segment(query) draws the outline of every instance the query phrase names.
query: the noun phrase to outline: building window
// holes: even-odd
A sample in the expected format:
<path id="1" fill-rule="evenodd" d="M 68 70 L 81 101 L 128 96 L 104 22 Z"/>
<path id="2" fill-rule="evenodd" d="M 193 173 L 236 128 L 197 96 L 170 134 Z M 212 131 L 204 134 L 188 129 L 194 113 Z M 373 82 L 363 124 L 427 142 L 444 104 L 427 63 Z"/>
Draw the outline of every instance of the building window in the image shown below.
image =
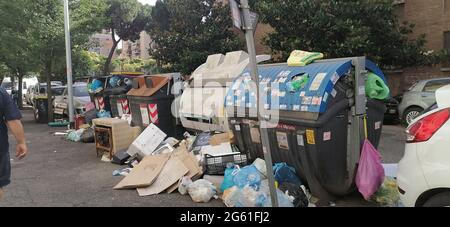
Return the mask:
<path id="1" fill-rule="evenodd" d="M 446 31 L 448 32 L 444 32 L 444 49 L 449 49 L 450 51 L 450 31 Z"/>

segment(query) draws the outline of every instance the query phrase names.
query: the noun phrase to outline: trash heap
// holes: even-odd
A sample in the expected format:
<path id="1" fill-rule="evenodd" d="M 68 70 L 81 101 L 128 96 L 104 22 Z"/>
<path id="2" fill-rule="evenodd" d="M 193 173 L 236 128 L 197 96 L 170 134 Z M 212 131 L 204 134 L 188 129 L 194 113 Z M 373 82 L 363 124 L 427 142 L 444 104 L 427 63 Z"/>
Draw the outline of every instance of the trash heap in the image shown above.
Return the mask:
<path id="1" fill-rule="evenodd" d="M 127 167 L 113 171 L 112 175 L 125 177 L 113 188 L 117 190 L 132 189 L 137 190 L 139 196 L 149 196 L 164 193 L 172 193 L 176 191 L 183 195 L 189 195 L 194 202 L 205 203 L 213 199 L 221 198 L 226 206 L 233 207 L 270 207 L 271 203 L 265 163 L 263 159 L 257 159 L 252 163 L 248 163 L 246 155 L 241 153 L 233 143 L 233 135 L 229 133 L 217 132 L 204 132 L 194 136 L 186 132 L 182 141 L 169 137 L 155 125 L 151 124 L 131 143 L 126 151 L 114 153 L 110 161 L 115 164 L 124 165 Z M 276 163 L 274 168 L 279 204 L 283 207 L 300 207 L 315 206 L 309 203 L 310 195 L 293 168 L 284 163 Z M 107 161 L 107 152 L 102 160 Z"/>
<path id="2" fill-rule="evenodd" d="M 271 201 L 262 146 L 258 118 L 250 114 L 257 105 L 256 94 L 248 84 L 251 80 L 248 70 L 248 56 L 245 52 L 239 51 L 221 55 L 209 56 L 207 62 L 197 69 L 189 86 L 179 82 L 180 74 L 171 74 L 135 77 L 125 96 L 120 86 L 114 90 L 116 96 L 109 95 L 111 105 L 103 105 L 107 98 L 99 87 L 105 86 L 96 80 L 92 81 L 90 90 L 97 92 L 93 96 L 93 103 L 86 107 L 86 112 L 76 118 L 76 130 L 65 132 L 68 140 L 95 142 L 97 154 L 103 161 L 123 165 L 123 168 L 115 170 L 112 175 L 124 178 L 113 188 L 117 190 L 133 189 L 137 191 L 140 197 L 175 192 L 190 196 L 194 202 L 208 202 L 212 199 L 222 199 L 227 207 L 271 207 Z M 268 129 L 271 147 L 276 191 L 280 207 L 313 207 L 316 200 L 311 193 L 318 197 L 324 195 L 344 196 L 354 190 L 354 176 L 348 175 L 360 164 L 359 155 L 348 143 L 364 139 L 359 133 L 347 138 L 356 122 L 363 123 L 362 119 L 353 116 L 351 110 L 355 105 L 355 96 L 367 98 L 363 120 L 368 123 L 366 136 L 376 147 L 380 138 L 385 107 L 382 100 L 389 96 L 389 89 L 385 83 L 383 74 L 374 63 L 355 58 L 314 61 L 323 58 L 322 54 L 295 50 L 287 64 L 259 66 L 261 84 L 265 84 L 264 109 L 278 111 L 281 120 L 272 128 Z M 365 197 L 384 206 L 395 206 L 399 203 L 394 191 L 395 182 L 389 177 L 376 193 L 376 188 Z M 364 86 L 354 87 L 356 75 L 352 77 L 357 62 L 359 67 L 368 69 L 369 74 Z M 121 84 L 112 77 L 109 81 L 110 85 Z M 259 56 L 259 61 L 268 60 L 263 56 Z M 352 163 L 347 164 L 350 155 Z M 184 130 L 190 128 L 192 134 Z"/>

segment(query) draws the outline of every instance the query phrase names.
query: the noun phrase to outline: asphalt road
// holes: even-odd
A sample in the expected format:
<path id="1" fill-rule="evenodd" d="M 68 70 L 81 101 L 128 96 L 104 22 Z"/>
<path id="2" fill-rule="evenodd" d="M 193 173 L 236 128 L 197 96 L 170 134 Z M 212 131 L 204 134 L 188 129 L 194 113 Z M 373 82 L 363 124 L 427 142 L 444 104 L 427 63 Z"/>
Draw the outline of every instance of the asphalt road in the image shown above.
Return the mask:
<path id="1" fill-rule="evenodd" d="M 115 207 L 133 207 L 137 206 L 154 207 L 178 207 L 225 206 L 219 199 L 206 204 L 193 203 L 189 196 L 184 196 L 177 193 L 143 197 L 139 197 L 135 190 L 112 190 L 113 186 L 119 182 L 122 178 L 112 176 L 112 171 L 121 167 L 113 164 L 101 162 L 96 156 L 95 148 L 93 144 L 74 143 L 52 134 L 57 131 L 64 131 L 64 128 L 53 128 L 34 123 L 31 111 L 23 111 L 24 118 L 23 122 L 25 126 L 27 141 L 29 148 L 29 156 L 22 161 L 12 160 L 12 184 L 6 188 L 5 198 L 0 202 L 0 206 L 19 206 L 48 207 L 52 206 L 61 207 L 84 207 L 88 206 Z M 403 155 L 404 145 L 404 129 L 399 126 L 384 126 L 380 149 L 386 163 L 397 163 Z M 354 194 L 336 201 L 336 206 L 377 206 L 364 200 L 358 194 Z M 13 154 L 15 147 L 11 146 L 9 151 Z M 10 138 L 10 144 L 14 145 L 14 139 Z"/>

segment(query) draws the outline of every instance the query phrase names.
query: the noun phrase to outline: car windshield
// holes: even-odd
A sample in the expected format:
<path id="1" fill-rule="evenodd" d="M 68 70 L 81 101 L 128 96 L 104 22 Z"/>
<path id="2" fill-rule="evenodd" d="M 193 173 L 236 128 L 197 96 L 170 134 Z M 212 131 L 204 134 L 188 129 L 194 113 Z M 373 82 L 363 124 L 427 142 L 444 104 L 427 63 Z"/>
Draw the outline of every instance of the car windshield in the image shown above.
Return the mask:
<path id="1" fill-rule="evenodd" d="M 87 86 L 74 86 L 73 91 L 75 97 L 84 97 L 89 96 L 89 95 L 88 91 Z"/>
<path id="2" fill-rule="evenodd" d="M 4 82 L 1 84 L 1 88 L 2 87 L 8 90 L 8 89 L 12 89 L 11 88 L 12 83 L 10 82 Z"/>
<path id="3" fill-rule="evenodd" d="M 416 83 L 412 85 L 407 91 L 411 91 L 419 84 L 417 83 Z"/>
<path id="4" fill-rule="evenodd" d="M 64 91 L 65 88 L 63 87 L 59 87 L 61 88 L 52 88 L 52 92 L 54 96 L 59 96 L 63 95 Z"/>

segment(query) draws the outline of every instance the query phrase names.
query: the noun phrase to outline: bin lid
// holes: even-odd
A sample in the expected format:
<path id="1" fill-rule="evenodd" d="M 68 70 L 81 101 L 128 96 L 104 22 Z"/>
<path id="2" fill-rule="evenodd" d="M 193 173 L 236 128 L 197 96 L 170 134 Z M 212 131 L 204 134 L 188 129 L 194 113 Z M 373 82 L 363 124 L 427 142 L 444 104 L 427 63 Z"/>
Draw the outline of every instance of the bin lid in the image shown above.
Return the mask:
<path id="1" fill-rule="evenodd" d="M 286 64 L 262 65 L 258 66 L 261 92 L 265 92 L 264 109 L 320 113 L 325 112 L 330 95 L 335 95 L 334 86 L 340 78 L 350 73 L 353 67 L 351 59 L 337 59 L 323 60 L 304 66 L 300 66 L 290 67 Z M 225 98 L 225 107 L 237 107 L 256 108 L 256 91 L 252 89 L 249 84 L 251 78 L 249 69 L 246 69 L 243 74 L 234 81 Z M 294 77 L 308 75 L 309 77 L 304 87 L 294 91 L 288 88 Z M 386 82 L 383 72 L 371 60 L 366 60 L 366 69 L 378 75 Z"/>
<path id="2" fill-rule="evenodd" d="M 232 82 L 236 78 L 242 74 L 242 73 L 247 67 L 249 63 L 249 57 L 247 53 L 243 51 L 236 51 L 232 52 L 229 52 L 225 55 L 221 54 L 217 54 L 208 56 L 206 62 L 196 69 L 192 74 L 193 83 L 191 83 L 191 87 L 222 87 L 226 86 L 226 82 Z M 257 55 L 257 61 L 260 62 L 270 60 L 270 55 Z"/>
<path id="3" fill-rule="evenodd" d="M 151 96 L 155 93 L 162 88 L 172 80 L 172 74 L 160 74 L 156 75 L 145 76 L 137 78 L 136 78 L 139 82 L 139 87 L 138 89 L 132 88 L 127 94 L 127 95 L 132 96 L 138 96 L 147 97 Z M 146 84 L 145 79 L 147 78 L 150 77 L 153 83 L 153 87 L 147 87 Z"/>

